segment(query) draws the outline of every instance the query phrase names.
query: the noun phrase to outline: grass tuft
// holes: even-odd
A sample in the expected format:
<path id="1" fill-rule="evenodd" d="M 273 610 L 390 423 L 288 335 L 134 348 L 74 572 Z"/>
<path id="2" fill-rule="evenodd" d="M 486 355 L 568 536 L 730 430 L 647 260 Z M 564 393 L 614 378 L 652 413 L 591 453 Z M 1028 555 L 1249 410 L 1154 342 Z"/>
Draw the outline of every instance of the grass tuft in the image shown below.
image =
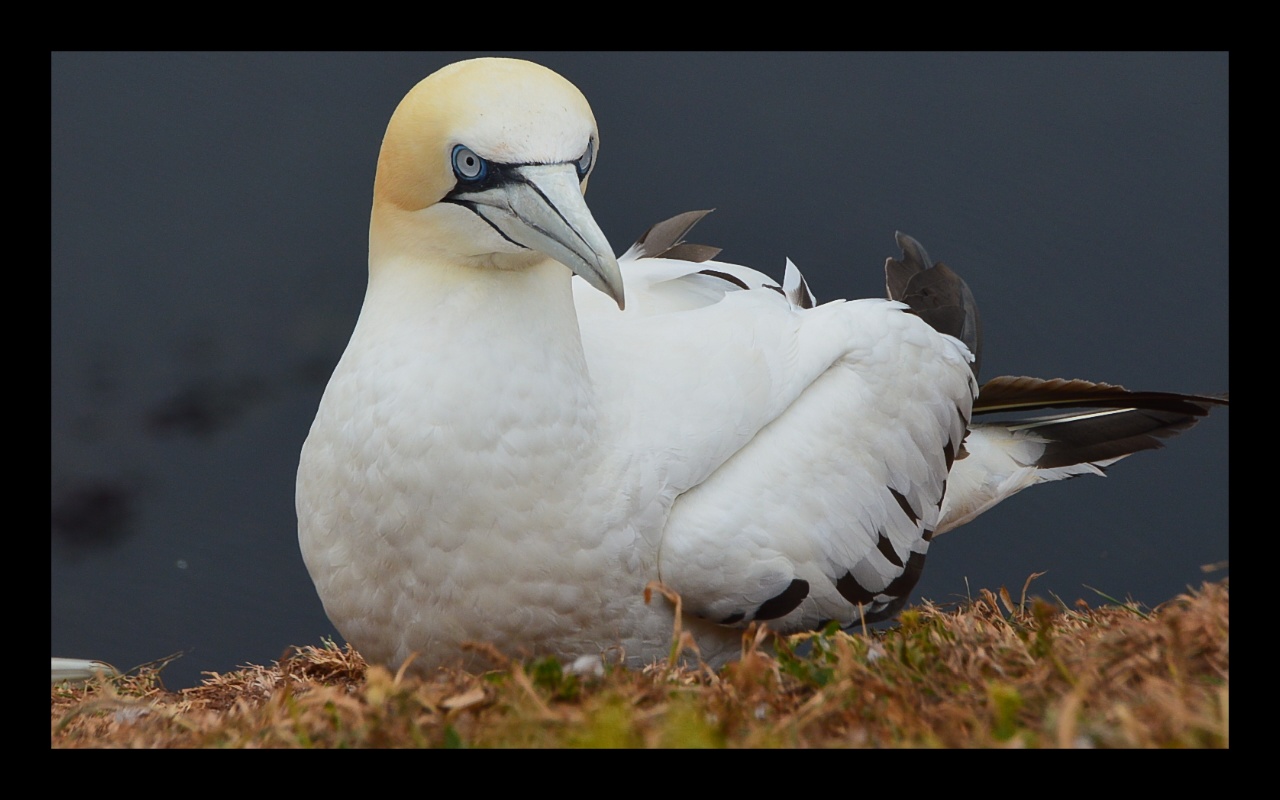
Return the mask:
<path id="1" fill-rule="evenodd" d="M 849 634 L 836 628 L 781 638 L 759 625 L 745 631 L 741 659 L 717 671 L 697 663 L 684 631 L 674 631 L 671 650 L 684 658 L 635 670 L 613 668 L 583 679 L 552 658 L 522 662 L 495 655 L 497 669 L 481 674 L 441 669 L 428 680 L 366 664 L 350 646 L 299 647 L 270 667 L 249 665 L 228 674 L 209 673 L 201 686 L 174 693 L 163 688 L 161 663 L 51 689 L 51 744 L 55 747 L 373 748 L 608 747 L 644 748 L 885 747 L 1225 748 L 1229 746 L 1229 584 L 1226 580 L 1205 585 L 1155 609 L 1144 610 L 1131 602 L 1096 607 L 1028 597 L 1026 585 L 1016 603 L 1008 591 L 980 591 L 952 609 L 925 602 L 900 614 L 897 628 Z"/>

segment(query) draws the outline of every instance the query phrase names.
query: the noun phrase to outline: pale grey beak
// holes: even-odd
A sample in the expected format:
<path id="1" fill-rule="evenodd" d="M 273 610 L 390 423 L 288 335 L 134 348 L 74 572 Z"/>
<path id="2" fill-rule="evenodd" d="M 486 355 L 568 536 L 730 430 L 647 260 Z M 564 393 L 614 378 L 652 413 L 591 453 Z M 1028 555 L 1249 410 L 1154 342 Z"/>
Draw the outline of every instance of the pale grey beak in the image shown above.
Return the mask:
<path id="1" fill-rule="evenodd" d="M 573 164 L 551 164 L 547 165 L 503 165 L 501 182 L 478 191 L 456 193 L 454 199 L 465 203 L 510 241 L 545 254 L 566 266 L 594 287 L 613 298 L 620 309 L 624 308 L 623 281 L 611 247 L 587 207 L 580 187 L 578 174 Z"/>

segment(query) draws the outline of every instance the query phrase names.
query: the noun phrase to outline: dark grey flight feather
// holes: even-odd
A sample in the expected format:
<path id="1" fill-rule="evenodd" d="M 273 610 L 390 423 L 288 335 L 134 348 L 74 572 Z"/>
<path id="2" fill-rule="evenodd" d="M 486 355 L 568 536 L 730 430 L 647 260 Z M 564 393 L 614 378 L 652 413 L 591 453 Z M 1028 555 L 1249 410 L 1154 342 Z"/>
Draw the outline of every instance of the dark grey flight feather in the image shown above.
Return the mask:
<path id="1" fill-rule="evenodd" d="M 1144 450 L 1162 448 L 1161 440 L 1188 430 L 1214 407 L 1229 404 L 1228 395 L 1198 395 L 1158 392 L 1134 392 L 1119 386 L 1089 381 L 1003 376 L 991 380 L 982 387 L 973 409 L 974 415 L 1051 408 L 1082 408 L 1090 410 L 990 424 L 1003 424 L 1011 430 L 1028 430 L 1050 442 L 1035 466 L 1041 468 L 1051 468 L 1117 458 Z"/>
<path id="2" fill-rule="evenodd" d="M 699 221 L 714 209 L 685 212 L 653 225 L 643 233 L 631 247 L 637 258 L 668 258 L 700 263 L 714 258 L 722 249 L 705 245 L 686 243 L 683 239 Z"/>
<path id="3" fill-rule="evenodd" d="M 1162 439 L 1174 436 L 1190 428 L 1199 421 L 1198 417 L 1169 412 L 1140 409 L 1107 411 L 1095 416 L 1069 415 L 1059 418 L 1042 418 L 1024 421 L 1018 428 L 1028 430 L 1050 441 L 1044 452 L 1036 462 L 1037 467 L 1044 469 L 1117 458 L 1144 450 L 1163 448 Z"/>
<path id="4" fill-rule="evenodd" d="M 890 258 L 885 262 L 886 283 L 889 299 L 906 303 L 912 311 L 940 332 L 951 335 L 963 342 L 975 356 L 971 367 L 975 377 L 979 374 L 981 351 L 981 324 L 975 300 L 966 283 L 942 262 L 932 263 L 920 242 L 898 231 L 894 237 L 904 254 L 901 261 Z"/>

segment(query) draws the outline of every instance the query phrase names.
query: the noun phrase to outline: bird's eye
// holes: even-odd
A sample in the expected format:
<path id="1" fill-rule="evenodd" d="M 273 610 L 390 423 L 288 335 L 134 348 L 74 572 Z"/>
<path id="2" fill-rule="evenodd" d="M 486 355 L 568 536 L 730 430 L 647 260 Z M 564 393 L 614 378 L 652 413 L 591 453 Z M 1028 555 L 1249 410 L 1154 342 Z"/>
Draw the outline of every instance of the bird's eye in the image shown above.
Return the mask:
<path id="1" fill-rule="evenodd" d="M 595 144 L 594 140 L 590 140 L 584 153 L 578 160 L 575 165 L 580 178 L 585 178 L 590 171 L 593 163 L 595 152 Z"/>
<path id="2" fill-rule="evenodd" d="M 487 173 L 488 166 L 486 161 L 464 145 L 459 144 L 455 146 L 452 152 L 452 164 L 456 177 L 465 182 L 475 182 L 484 178 Z"/>

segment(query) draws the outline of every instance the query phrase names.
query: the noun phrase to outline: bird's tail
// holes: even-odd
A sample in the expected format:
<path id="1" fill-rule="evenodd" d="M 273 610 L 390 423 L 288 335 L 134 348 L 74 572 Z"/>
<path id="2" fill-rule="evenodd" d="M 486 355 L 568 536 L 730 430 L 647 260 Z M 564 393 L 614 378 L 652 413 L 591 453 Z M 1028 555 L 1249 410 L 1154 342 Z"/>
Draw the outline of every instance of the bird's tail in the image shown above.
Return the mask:
<path id="1" fill-rule="evenodd" d="M 1086 381 L 1002 376 L 985 383 L 974 405 L 974 422 L 949 476 L 940 519 L 935 535 L 962 525 L 996 504 L 1031 485 L 1086 474 L 1103 475 L 1106 467 L 1133 453 L 1163 446 L 1161 440 L 1186 431 L 1216 406 L 1229 404 L 1229 396 L 1130 391 L 1120 386 Z M 1045 409 L 1074 409 L 1064 414 L 998 421 L 976 421 L 979 415 L 1022 412 Z"/>

